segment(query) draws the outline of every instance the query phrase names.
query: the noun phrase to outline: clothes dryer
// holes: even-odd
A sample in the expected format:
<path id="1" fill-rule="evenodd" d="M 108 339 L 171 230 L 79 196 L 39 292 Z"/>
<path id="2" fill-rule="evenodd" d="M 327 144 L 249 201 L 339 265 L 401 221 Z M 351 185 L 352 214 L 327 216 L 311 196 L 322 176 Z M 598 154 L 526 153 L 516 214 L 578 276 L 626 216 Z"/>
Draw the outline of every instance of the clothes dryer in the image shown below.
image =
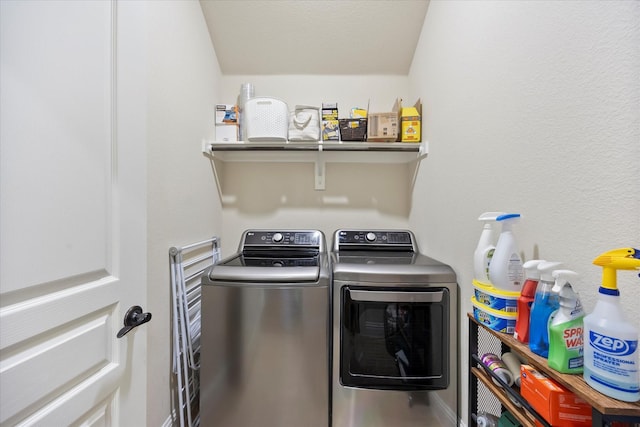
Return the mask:
<path id="1" fill-rule="evenodd" d="M 455 272 L 447 265 L 419 253 L 414 235 L 409 230 L 354 230 L 340 229 L 334 235 L 331 256 L 333 276 L 332 421 L 333 427 L 432 426 L 457 425 L 458 411 L 458 316 L 457 305 L 458 293 Z"/>

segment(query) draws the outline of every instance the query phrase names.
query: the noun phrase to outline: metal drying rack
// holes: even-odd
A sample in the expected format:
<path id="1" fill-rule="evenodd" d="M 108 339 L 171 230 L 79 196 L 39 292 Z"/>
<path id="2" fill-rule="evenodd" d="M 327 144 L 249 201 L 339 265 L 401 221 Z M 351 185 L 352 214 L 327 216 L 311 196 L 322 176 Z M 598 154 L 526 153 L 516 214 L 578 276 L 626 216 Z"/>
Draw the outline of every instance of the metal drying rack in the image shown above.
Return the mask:
<path id="1" fill-rule="evenodd" d="M 173 371 L 177 379 L 178 407 L 176 411 L 179 415 L 181 427 L 187 426 L 191 427 L 199 425 L 199 380 L 200 358 L 201 310 L 201 276 L 207 268 L 219 261 L 220 257 L 219 240 L 217 236 L 213 238 L 178 248 L 172 246 L 169 250 L 171 273 L 173 340 Z"/>

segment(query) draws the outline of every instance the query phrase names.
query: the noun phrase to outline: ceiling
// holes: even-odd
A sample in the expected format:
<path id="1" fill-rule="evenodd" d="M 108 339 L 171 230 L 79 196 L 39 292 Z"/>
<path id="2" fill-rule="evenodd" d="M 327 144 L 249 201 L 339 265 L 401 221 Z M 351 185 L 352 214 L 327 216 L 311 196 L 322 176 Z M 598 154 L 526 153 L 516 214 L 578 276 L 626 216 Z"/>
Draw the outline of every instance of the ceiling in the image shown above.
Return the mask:
<path id="1" fill-rule="evenodd" d="M 200 0 L 201 5 L 215 51 L 223 74 L 240 75 L 277 75 L 300 74 L 331 75 L 407 75 L 410 67 L 430 0 Z"/>

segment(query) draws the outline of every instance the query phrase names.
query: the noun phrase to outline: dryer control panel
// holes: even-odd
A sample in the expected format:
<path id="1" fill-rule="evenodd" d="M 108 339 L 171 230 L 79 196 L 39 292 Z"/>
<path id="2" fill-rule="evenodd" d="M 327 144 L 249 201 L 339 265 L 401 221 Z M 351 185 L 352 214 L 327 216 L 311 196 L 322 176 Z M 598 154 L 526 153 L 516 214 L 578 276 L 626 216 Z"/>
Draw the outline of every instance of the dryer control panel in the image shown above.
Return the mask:
<path id="1" fill-rule="evenodd" d="M 316 230 L 249 230 L 244 233 L 241 243 L 241 250 L 250 247 L 274 247 L 303 248 L 321 248 L 323 241 L 321 232 Z"/>
<path id="2" fill-rule="evenodd" d="M 410 231 L 402 230 L 338 230 L 334 238 L 334 251 L 354 249 L 365 250 L 397 250 L 417 252 L 414 236 Z"/>

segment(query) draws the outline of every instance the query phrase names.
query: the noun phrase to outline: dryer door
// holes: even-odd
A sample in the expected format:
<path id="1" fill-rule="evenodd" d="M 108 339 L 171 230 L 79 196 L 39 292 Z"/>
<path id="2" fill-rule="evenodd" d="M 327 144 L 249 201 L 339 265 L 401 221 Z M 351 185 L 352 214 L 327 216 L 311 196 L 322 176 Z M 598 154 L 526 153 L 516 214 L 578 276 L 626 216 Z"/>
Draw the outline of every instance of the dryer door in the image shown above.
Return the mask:
<path id="1" fill-rule="evenodd" d="M 431 390 L 447 388 L 449 383 L 449 290 L 445 288 L 400 289 L 396 288 L 371 288 L 344 286 L 341 292 L 341 326 L 340 379 L 343 386 L 376 389 L 401 390 Z"/>

